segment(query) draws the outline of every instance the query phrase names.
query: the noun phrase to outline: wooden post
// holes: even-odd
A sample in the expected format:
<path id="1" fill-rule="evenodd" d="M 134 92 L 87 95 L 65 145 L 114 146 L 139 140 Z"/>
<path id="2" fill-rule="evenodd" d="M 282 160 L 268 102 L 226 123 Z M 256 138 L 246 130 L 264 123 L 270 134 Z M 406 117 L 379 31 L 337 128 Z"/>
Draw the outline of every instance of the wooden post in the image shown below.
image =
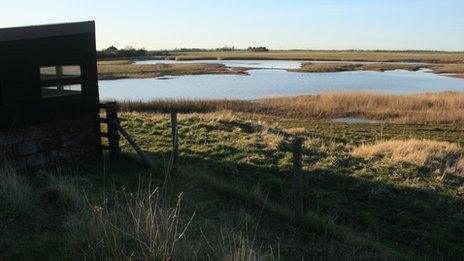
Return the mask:
<path id="1" fill-rule="evenodd" d="M 293 187 L 294 193 L 294 222 L 296 225 L 300 225 L 302 221 L 303 204 L 302 189 L 302 147 L 303 139 L 300 137 L 295 137 L 292 141 L 293 149 L 292 147 L 293 153 L 293 167 L 294 189 Z"/>
<path id="2" fill-rule="evenodd" d="M 111 160 L 115 160 L 119 158 L 120 154 L 120 150 L 119 143 L 120 137 L 118 132 L 118 128 L 115 122 L 118 122 L 117 107 L 117 103 L 115 102 L 110 102 L 106 103 L 107 120 L 108 132 L 108 141 L 110 158 Z"/>
<path id="3" fill-rule="evenodd" d="M 63 66 L 59 65 L 61 66 L 55 66 L 56 74 L 57 78 L 60 79 L 63 77 Z M 64 86 L 62 85 L 58 85 L 57 88 L 58 91 L 62 91 L 64 90 Z"/>
<path id="4" fill-rule="evenodd" d="M 175 111 L 171 112 L 171 117 L 172 137 L 173 149 L 171 163 L 171 172 L 172 174 L 176 174 L 178 170 L 178 163 L 179 151 L 178 132 L 177 117 L 177 113 L 178 112 Z"/>

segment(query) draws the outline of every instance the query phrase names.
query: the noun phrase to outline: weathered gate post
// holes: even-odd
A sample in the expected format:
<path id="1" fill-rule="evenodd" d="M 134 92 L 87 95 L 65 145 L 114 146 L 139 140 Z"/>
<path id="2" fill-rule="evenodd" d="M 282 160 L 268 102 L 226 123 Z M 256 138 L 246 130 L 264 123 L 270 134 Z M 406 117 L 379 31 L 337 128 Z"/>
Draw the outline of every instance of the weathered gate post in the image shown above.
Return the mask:
<path id="1" fill-rule="evenodd" d="M 110 159 L 113 160 L 118 159 L 120 156 L 120 150 L 119 143 L 120 137 L 118 131 L 117 123 L 118 119 L 117 103 L 115 102 L 109 102 L 107 103 L 106 104 L 107 122 L 108 130 L 108 140 Z"/>
<path id="2" fill-rule="evenodd" d="M 179 149 L 178 132 L 177 115 L 177 111 L 172 111 L 171 114 L 171 119 L 172 135 L 172 139 L 173 149 L 171 163 L 171 172 L 172 174 L 176 174 L 178 170 L 178 165 Z"/>

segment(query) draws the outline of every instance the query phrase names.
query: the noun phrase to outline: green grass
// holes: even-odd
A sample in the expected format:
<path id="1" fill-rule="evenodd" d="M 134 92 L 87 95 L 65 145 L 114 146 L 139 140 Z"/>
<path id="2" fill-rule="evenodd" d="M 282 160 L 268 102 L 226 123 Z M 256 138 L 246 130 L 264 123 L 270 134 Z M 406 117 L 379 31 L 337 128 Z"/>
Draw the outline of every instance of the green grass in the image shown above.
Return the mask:
<path id="1" fill-rule="evenodd" d="M 223 259 L 243 253 L 256 253 L 268 259 L 277 258 L 284 260 L 300 257 L 311 259 L 462 259 L 464 252 L 462 237 L 464 231 L 462 207 L 463 177 L 447 173 L 440 180 L 432 169 L 422 166 L 389 162 L 380 158 L 366 160 L 352 155 L 351 148 L 361 144 L 383 139 L 410 138 L 426 138 L 464 144 L 461 129 L 454 125 L 405 125 L 385 124 L 381 125 L 361 124 L 352 125 L 317 121 L 289 120 L 240 114 L 224 113 L 179 115 L 179 123 L 181 167 L 179 175 L 166 179 L 165 175 L 171 152 L 171 131 L 167 116 L 156 114 L 122 113 L 121 124 L 156 162 L 156 171 L 151 172 L 140 166 L 126 141 L 121 143 L 125 153 L 123 159 L 116 162 L 105 161 L 100 164 L 81 164 L 69 170 L 60 170 L 58 175 L 40 174 L 14 183 L 26 187 L 23 207 L 9 213 L 9 218 L 4 218 L 7 208 L 0 208 L 0 229 L 3 236 L 0 240 L 0 258 L 74 259 L 83 255 L 91 259 L 98 253 L 98 258 L 115 257 L 110 244 L 96 244 L 95 233 L 76 235 L 76 229 L 69 229 L 69 223 L 76 219 L 89 205 L 107 208 L 119 216 L 125 215 L 119 206 L 127 194 L 144 195 L 150 188 L 161 187 L 164 209 L 175 209 L 178 197 L 182 192 L 180 228 L 189 224 L 185 237 L 179 243 L 175 256 L 181 258 L 187 251 L 199 259 L 209 256 L 215 259 Z M 295 131 L 310 139 L 304 145 L 304 225 L 298 229 L 292 225 L 291 214 L 292 195 L 291 156 L 287 142 Z M 126 244 L 118 245 L 127 252 L 137 248 L 137 241 L 125 238 Z M 37 213 L 36 215 L 22 215 L 21 209 Z M 105 217 L 122 227 L 125 223 Z M 0 193 L 1 201 L 5 202 L 6 193 Z M 97 250 L 89 250 L 89 241 Z M 118 234 L 118 240 L 124 240 L 124 236 Z"/>
<path id="2" fill-rule="evenodd" d="M 390 164 L 379 159 L 365 160 L 352 156 L 349 152 L 349 146 L 380 139 L 403 138 L 427 138 L 462 143 L 461 131 L 455 126 L 407 125 L 352 125 L 315 122 L 292 122 L 281 122 L 279 127 L 284 128 L 305 127 L 307 137 L 312 137 L 312 143 L 308 144 L 305 150 L 305 202 L 308 213 L 317 213 L 323 217 L 331 217 L 336 224 L 342 224 L 359 233 L 366 233 L 384 243 L 418 255 L 425 254 L 434 257 L 441 255 L 448 256 L 462 255 L 462 246 L 459 240 L 462 218 L 461 212 L 454 207 L 460 203 L 459 197 L 462 193 L 462 178 L 458 176 L 448 175 L 443 179 L 437 179 L 432 170 L 423 167 L 404 164 Z M 247 122 L 237 118 L 226 119 L 219 117 L 204 120 L 192 116 L 180 121 L 181 153 L 184 165 L 198 165 L 201 170 L 221 178 L 222 182 L 231 183 L 240 188 L 246 188 L 264 195 L 271 201 L 287 208 L 291 205 L 291 176 L 290 178 L 291 155 L 279 137 L 285 138 L 286 134 L 276 127 Z M 132 117 L 123 122 L 123 126 L 132 132 L 146 149 L 165 159 L 170 150 L 170 134 L 167 120 Z"/>

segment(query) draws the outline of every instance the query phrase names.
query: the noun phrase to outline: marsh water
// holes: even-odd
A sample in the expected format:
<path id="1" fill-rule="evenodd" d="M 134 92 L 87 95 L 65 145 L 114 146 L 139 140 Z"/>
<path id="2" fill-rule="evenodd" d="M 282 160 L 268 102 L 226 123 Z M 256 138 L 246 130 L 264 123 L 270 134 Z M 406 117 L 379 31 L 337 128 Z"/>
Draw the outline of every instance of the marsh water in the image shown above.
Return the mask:
<path id="1" fill-rule="evenodd" d="M 383 72 L 362 71 L 326 73 L 304 73 L 288 72 L 284 69 L 298 69 L 304 61 L 256 60 L 239 60 L 225 61 L 221 60 L 201 61 L 177 61 L 157 60 L 138 62 L 142 64 L 169 63 L 215 63 L 224 64 L 228 67 L 240 67 L 257 68 L 249 71 L 249 75 L 198 75 L 174 76 L 146 79 L 129 79 L 100 81 L 100 99 L 105 100 L 143 100 L 180 98 L 191 99 L 257 99 L 263 97 L 311 94 L 327 92 L 376 92 L 394 94 L 408 94 L 424 92 L 459 91 L 464 91 L 464 80 L 431 73 L 425 70 L 413 72 L 399 70 Z M 328 61 L 310 61 L 314 62 L 325 63 Z"/>

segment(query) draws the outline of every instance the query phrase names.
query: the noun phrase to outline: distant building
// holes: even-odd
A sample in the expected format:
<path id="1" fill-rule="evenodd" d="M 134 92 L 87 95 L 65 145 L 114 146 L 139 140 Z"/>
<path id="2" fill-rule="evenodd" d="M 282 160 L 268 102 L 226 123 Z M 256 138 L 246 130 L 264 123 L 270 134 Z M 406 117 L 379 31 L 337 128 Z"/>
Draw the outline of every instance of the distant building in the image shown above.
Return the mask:
<path id="1" fill-rule="evenodd" d="M 84 159 L 98 157 L 101 153 L 99 114 L 99 102 L 94 22 L 61 24 L 0 29 L 0 163 L 7 161 L 15 167 L 22 169 L 38 169 Z"/>

